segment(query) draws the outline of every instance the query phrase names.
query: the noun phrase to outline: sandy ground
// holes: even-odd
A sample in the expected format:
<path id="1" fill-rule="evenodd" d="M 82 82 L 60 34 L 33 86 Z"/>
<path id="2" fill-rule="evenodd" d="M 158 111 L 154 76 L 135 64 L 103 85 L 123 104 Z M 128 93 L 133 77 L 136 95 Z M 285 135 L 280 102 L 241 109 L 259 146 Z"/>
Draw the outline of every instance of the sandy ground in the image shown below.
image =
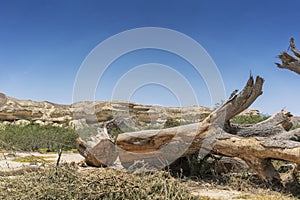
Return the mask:
<path id="1" fill-rule="evenodd" d="M 39 156 L 48 157 L 50 158 L 45 158 L 43 159 L 55 161 L 52 163 L 55 163 L 56 162 L 58 158 L 58 154 L 47 154 L 35 153 L 29 152 L 31 153 L 23 152 L 18 152 L 16 153 L 0 153 L 0 170 L 3 171 L 7 171 L 21 168 L 26 166 L 35 165 L 41 165 L 38 163 L 39 164 L 33 163 L 22 163 L 13 161 L 15 158 L 19 158 L 27 156 Z M 67 162 L 76 162 L 76 163 L 81 161 L 85 159 L 82 156 L 77 153 L 62 153 L 60 163 Z"/>
<path id="2" fill-rule="evenodd" d="M 195 189 L 191 189 L 191 193 L 196 196 L 206 196 L 212 198 L 214 198 L 220 200 L 241 200 L 245 198 L 239 198 L 243 195 L 245 195 L 245 193 L 237 192 L 239 191 L 229 190 L 216 189 L 208 188 L 199 188 Z"/>
<path id="3" fill-rule="evenodd" d="M 192 184 L 194 185 L 186 184 L 187 188 L 196 196 L 205 196 L 219 200 L 235 200 L 250 199 L 248 198 L 242 198 L 246 196 L 251 195 L 246 193 L 233 190 L 228 190 L 220 188 L 215 188 L 211 185 L 207 183 L 209 185 L 203 184 Z M 7 153 L 0 152 L 0 172 L 10 171 L 15 170 L 30 166 L 38 166 L 42 164 L 38 163 L 22 163 L 13 161 L 13 159 L 28 156 L 43 156 L 44 159 L 51 160 L 53 161 L 52 164 L 56 163 L 58 156 L 57 154 L 48 154 L 19 152 L 15 153 Z M 60 163 L 69 162 L 67 163 L 73 162 L 77 163 L 84 160 L 82 156 L 77 153 L 63 153 L 61 157 Z M 89 167 L 80 169 L 88 171 Z M 122 168 L 120 166 L 116 166 L 113 168 Z M 44 158 L 48 156 L 50 158 Z"/>

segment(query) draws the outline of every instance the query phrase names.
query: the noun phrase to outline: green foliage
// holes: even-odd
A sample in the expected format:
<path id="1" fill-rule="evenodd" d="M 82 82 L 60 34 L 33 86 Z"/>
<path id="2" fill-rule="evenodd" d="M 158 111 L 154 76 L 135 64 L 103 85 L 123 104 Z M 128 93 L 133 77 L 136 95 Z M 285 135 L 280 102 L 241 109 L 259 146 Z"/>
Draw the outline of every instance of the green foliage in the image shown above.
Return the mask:
<path id="1" fill-rule="evenodd" d="M 294 130 L 300 128 L 300 124 L 295 124 L 297 125 L 293 125 L 291 129 L 292 130 Z"/>
<path id="2" fill-rule="evenodd" d="M 85 127 L 78 129 L 77 132 L 82 139 L 85 140 L 92 136 L 94 136 L 98 134 L 97 129 L 96 127 L 89 126 L 85 126 Z"/>
<path id="3" fill-rule="evenodd" d="M 83 128 L 77 130 L 77 132 L 82 139 L 85 140 L 92 136 L 94 136 L 98 134 L 97 127 L 89 126 L 87 126 Z M 112 136 L 116 137 L 120 134 L 125 132 L 118 127 L 116 126 L 110 126 L 112 127 L 108 127 L 108 133 Z M 132 129 L 131 130 L 132 132 Z M 126 131 L 127 133 L 127 130 Z"/>
<path id="4" fill-rule="evenodd" d="M 269 118 L 271 116 L 263 115 L 243 115 L 241 116 L 236 116 L 230 120 L 232 121 L 230 122 L 237 124 L 255 124 L 265 120 Z"/>
<path id="5" fill-rule="evenodd" d="M 207 162 L 207 159 L 208 157 L 203 158 L 202 160 L 198 160 L 198 152 L 194 153 L 187 156 L 188 162 L 188 164 L 190 168 L 190 176 L 195 177 L 199 177 L 197 176 L 204 177 L 211 174 L 213 167 L 212 165 Z"/>
<path id="6" fill-rule="evenodd" d="M 180 161 L 182 165 L 186 165 L 184 166 L 179 170 L 184 170 L 183 168 L 186 168 L 184 169 L 189 171 L 187 172 L 182 171 L 183 174 L 186 175 L 193 177 L 202 176 L 204 176 L 208 174 L 211 174 L 212 170 L 212 165 L 209 164 L 206 159 L 208 158 L 206 156 L 206 158 L 201 160 L 200 162 L 198 159 L 198 152 L 196 152 L 196 153 L 188 155 L 185 157 Z M 171 118 L 168 118 L 164 125 L 164 128 L 167 128 L 179 126 L 182 125 L 178 121 Z M 174 169 L 176 170 L 172 173 L 179 175 L 178 172 L 175 171 L 178 169 Z M 178 166 L 174 167 L 177 168 L 178 168 Z"/>
<path id="7" fill-rule="evenodd" d="M 76 147 L 76 143 L 75 141 L 78 136 L 78 134 L 72 129 L 50 126 L 42 126 L 34 124 L 30 124 L 25 126 L 17 125 L 9 125 L 4 128 L 0 130 L 0 149 L 11 150 L 33 151 L 37 151 L 41 148 L 47 148 L 48 151 L 57 151 L 61 148 L 63 150 L 69 150 Z"/>
<path id="8" fill-rule="evenodd" d="M 120 134 L 125 132 L 122 130 L 117 126 L 113 126 L 109 128 L 108 129 L 108 133 L 113 136 L 116 137 Z"/>
<path id="9" fill-rule="evenodd" d="M 168 128 L 173 127 L 180 126 L 180 122 L 178 122 L 178 121 L 171 118 L 167 118 L 167 119 L 164 125 L 164 128 Z"/>

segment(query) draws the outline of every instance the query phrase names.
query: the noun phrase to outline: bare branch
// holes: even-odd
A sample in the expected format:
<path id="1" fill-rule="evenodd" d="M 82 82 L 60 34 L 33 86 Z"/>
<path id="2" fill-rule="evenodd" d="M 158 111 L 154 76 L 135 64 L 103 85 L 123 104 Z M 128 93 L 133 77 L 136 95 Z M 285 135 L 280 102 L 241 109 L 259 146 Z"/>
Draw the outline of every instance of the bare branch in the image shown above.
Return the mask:
<path id="1" fill-rule="evenodd" d="M 292 38 L 294 37 L 290 38 L 290 48 L 292 52 L 293 52 L 296 57 L 300 58 L 300 53 L 298 49 L 297 50 L 296 46 L 294 42 L 294 38 Z"/>
<path id="2" fill-rule="evenodd" d="M 291 38 L 290 40 L 290 44 L 289 49 L 293 52 L 295 56 L 293 56 L 286 52 L 287 51 L 280 53 L 282 54 L 278 55 L 278 58 L 280 58 L 283 64 L 275 63 L 276 64 L 278 68 L 287 69 L 288 69 L 300 75 L 300 53 L 296 46 L 294 42 L 294 38 Z"/>

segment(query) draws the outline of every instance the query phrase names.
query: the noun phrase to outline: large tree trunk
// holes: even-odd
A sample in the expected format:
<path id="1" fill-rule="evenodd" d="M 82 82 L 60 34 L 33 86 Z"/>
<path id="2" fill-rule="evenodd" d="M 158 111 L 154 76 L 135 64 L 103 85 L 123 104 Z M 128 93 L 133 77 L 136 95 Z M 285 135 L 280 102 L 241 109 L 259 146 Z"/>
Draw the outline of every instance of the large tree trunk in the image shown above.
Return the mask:
<path id="1" fill-rule="evenodd" d="M 275 159 L 286 160 L 300 165 L 300 143 L 292 140 L 298 132 L 291 134 L 285 131 L 290 128 L 290 123 L 289 119 L 291 115 L 287 112 L 282 111 L 264 122 L 251 126 L 232 126 L 229 121 L 233 117 L 240 113 L 250 106 L 262 93 L 263 79 L 258 76 L 254 82 L 252 75 L 243 90 L 239 94 L 234 96 L 209 115 L 203 122 L 171 128 L 159 130 L 147 130 L 120 134 L 117 138 L 115 142 L 107 143 L 99 144 L 94 147 L 82 146 L 84 150 L 82 155 L 86 158 L 88 162 L 95 166 L 104 165 L 109 165 L 118 155 L 123 166 L 127 168 L 135 164 L 139 161 L 143 161 L 144 166 L 157 168 L 161 168 L 170 164 L 178 158 L 198 152 L 201 158 L 211 151 L 215 153 L 243 159 L 259 176 L 263 180 L 269 183 L 280 182 L 280 178 L 278 173 L 272 164 L 271 159 Z M 93 155 L 91 160 L 90 157 L 91 152 L 106 152 L 107 156 L 107 146 L 112 152 L 112 159 L 107 164 L 107 160 L 102 160 L 103 156 Z M 248 137 L 250 136 L 269 136 L 267 137 Z M 231 130 L 234 134 L 230 134 Z M 116 146 L 113 149 L 112 145 Z"/>

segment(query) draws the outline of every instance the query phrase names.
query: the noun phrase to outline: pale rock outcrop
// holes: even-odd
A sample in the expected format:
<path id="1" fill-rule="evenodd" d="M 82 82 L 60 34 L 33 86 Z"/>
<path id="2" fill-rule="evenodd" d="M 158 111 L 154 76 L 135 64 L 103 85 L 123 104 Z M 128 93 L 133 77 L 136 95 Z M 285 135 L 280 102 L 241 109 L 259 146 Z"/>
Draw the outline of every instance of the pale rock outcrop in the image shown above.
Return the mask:
<path id="1" fill-rule="evenodd" d="M 244 110 L 241 114 L 240 112 L 239 116 L 251 115 L 255 116 L 253 115 L 260 115 L 260 114 L 259 110 L 253 109 L 248 109 Z"/>
<path id="2" fill-rule="evenodd" d="M 88 126 L 96 127 L 101 126 L 106 122 L 112 119 L 116 120 L 121 129 L 126 130 L 136 130 L 153 127 L 162 128 L 166 120 L 170 118 L 177 121 L 182 124 L 193 123 L 201 121 L 211 113 L 212 109 L 200 106 L 184 107 L 185 108 L 173 107 L 167 107 L 144 105 L 139 104 L 126 101 L 97 101 L 91 102 L 87 101 L 79 102 L 69 105 L 64 105 L 52 103 L 47 101 L 37 102 L 30 100 L 20 100 L 6 96 L 5 94 L 0 93 L 0 122 L 20 124 L 24 124 L 33 123 L 43 125 L 68 126 L 78 129 L 84 128 Z M 250 110 L 247 114 L 250 112 L 255 114 L 259 114 L 259 112 Z"/>
<path id="3" fill-rule="evenodd" d="M 14 122 L 12 123 L 15 125 L 27 125 L 31 123 L 29 122 L 31 121 L 22 119 Z"/>
<path id="4" fill-rule="evenodd" d="M 79 119 L 77 120 L 71 120 L 69 123 L 69 127 L 76 129 L 82 129 L 89 126 L 88 125 L 86 122 L 86 119 Z"/>

